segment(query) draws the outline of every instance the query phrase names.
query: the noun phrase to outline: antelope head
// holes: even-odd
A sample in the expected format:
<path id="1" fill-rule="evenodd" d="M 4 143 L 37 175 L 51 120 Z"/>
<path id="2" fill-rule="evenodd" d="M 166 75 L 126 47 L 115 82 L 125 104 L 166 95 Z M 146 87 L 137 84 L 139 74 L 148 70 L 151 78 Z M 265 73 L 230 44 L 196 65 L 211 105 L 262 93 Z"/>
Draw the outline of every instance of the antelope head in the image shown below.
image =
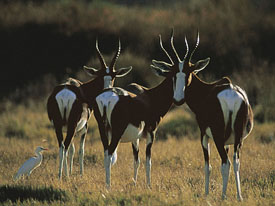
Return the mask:
<path id="1" fill-rule="evenodd" d="M 116 62 L 120 54 L 121 48 L 121 44 L 119 39 L 119 42 L 118 49 L 113 58 L 111 62 L 109 67 L 107 66 L 102 54 L 101 53 L 98 47 L 98 42 L 96 39 L 96 53 L 99 59 L 101 66 L 101 68 L 100 69 L 96 69 L 91 67 L 84 66 L 84 69 L 90 76 L 95 77 L 103 77 L 104 83 L 104 88 L 107 88 L 112 87 L 113 83 L 115 77 L 121 77 L 127 74 L 132 70 L 132 66 L 125 68 L 120 68 L 116 70 L 115 67 Z"/>
<path id="2" fill-rule="evenodd" d="M 190 85 L 192 78 L 192 73 L 196 73 L 204 69 L 208 64 L 211 58 L 205 58 L 207 59 L 197 61 L 195 64 L 191 63 L 192 57 L 199 43 L 199 31 L 197 34 L 197 41 L 194 49 L 189 56 L 189 49 L 188 42 L 185 36 L 185 42 L 187 50 L 183 60 L 180 59 L 176 50 L 174 46 L 173 40 L 174 36 L 174 31 L 172 30 L 170 39 L 173 52 L 171 57 L 165 49 L 162 44 L 161 34 L 159 35 L 161 48 L 165 53 L 169 59 L 171 63 L 167 63 L 162 61 L 152 60 L 152 64 L 151 66 L 157 73 L 159 75 L 163 76 L 167 78 L 171 78 L 173 83 L 173 100 L 176 105 L 182 105 L 185 101 L 185 89 Z"/>

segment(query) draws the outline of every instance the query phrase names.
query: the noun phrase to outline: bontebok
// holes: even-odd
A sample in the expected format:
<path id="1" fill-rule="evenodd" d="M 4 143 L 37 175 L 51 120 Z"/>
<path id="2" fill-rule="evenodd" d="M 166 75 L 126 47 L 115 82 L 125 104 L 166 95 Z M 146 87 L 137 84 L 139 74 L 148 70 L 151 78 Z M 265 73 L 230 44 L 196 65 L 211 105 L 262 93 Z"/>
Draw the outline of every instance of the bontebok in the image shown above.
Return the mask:
<path id="1" fill-rule="evenodd" d="M 111 165 L 116 161 L 116 150 L 119 142 L 131 142 L 133 151 L 134 161 L 134 180 L 136 183 L 140 160 L 138 155 L 139 151 L 139 138 L 144 137 L 146 138 L 146 177 L 148 186 L 151 187 L 151 148 L 154 140 L 158 125 L 162 117 L 167 113 L 173 102 L 178 101 L 184 91 L 180 90 L 181 86 L 177 84 L 177 79 L 182 80 L 182 68 L 183 64 L 178 57 L 173 44 L 173 33 L 172 31 L 171 40 L 171 45 L 174 51 L 172 59 L 163 47 L 161 37 L 160 38 L 160 44 L 162 49 L 170 60 L 171 64 L 169 63 L 154 61 L 152 67 L 156 72 L 157 74 L 165 77 L 164 81 L 154 88 L 148 89 L 136 84 L 132 84 L 131 87 L 135 89 L 136 93 L 132 93 L 117 87 L 106 89 L 99 95 L 95 99 L 94 105 L 95 116 L 97 120 L 104 149 L 104 164 L 106 172 L 106 184 L 109 188 L 111 184 Z M 205 66 L 205 61 L 199 61 L 196 65 L 197 70 Z"/>
<path id="2" fill-rule="evenodd" d="M 69 148 L 70 174 L 72 173 L 73 158 L 75 150 L 73 142 L 71 143 L 73 136 L 78 132 L 81 136 L 79 153 L 80 167 L 80 173 L 83 174 L 83 166 L 84 148 L 85 138 L 87 131 L 87 122 L 89 119 L 92 107 L 89 106 L 96 96 L 105 88 L 111 87 L 113 85 L 115 77 L 120 77 L 125 75 L 132 69 L 131 67 L 115 70 L 115 64 L 120 54 L 121 46 L 119 40 L 119 47 L 113 58 L 109 67 L 107 66 L 103 57 L 98 47 L 98 43 L 96 40 L 96 52 L 101 64 L 101 69 L 98 70 L 94 68 L 84 66 L 85 71 L 93 77 L 94 79 L 82 84 L 80 81 L 70 78 L 67 82 L 56 87 L 48 99 L 47 108 L 49 118 L 53 123 L 58 141 L 59 147 L 59 178 L 62 178 L 63 159 L 64 161 L 65 173 L 68 177 L 67 166 L 67 152 Z M 62 129 L 68 130 L 64 142 Z"/>
<path id="3" fill-rule="evenodd" d="M 230 163 L 227 153 L 228 153 L 229 145 L 234 145 L 233 163 L 237 190 L 237 199 L 242 200 L 240 184 L 240 178 L 239 169 L 240 167 L 239 152 L 242 145 L 243 141 L 251 131 L 253 127 L 253 113 L 246 94 L 244 90 L 237 86 L 232 84 L 230 80 L 226 77 L 214 83 L 206 83 L 199 79 L 196 73 L 204 69 L 211 59 L 208 58 L 193 64 L 191 60 L 195 50 L 191 53 L 190 58 L 184 58 L 187 60 L 181 61 L 178 72 L 177 70 L 174 86 L 179 93 L 173 96 L 178 105 L 182 104 L 185 102 L 195 114 L 201 133 L 201 143 L 204 155 L 205 163 L 205 190 L 206 196 L 209 192 L 209 179 L 211 168 L 209 161 L 210 148 L 208 141 L 209 138 L 213 139 L 222 161 L 221 170 L 223 181 L 222 197 L 225 198 L 229 175 Z M 167 67 L 165 63 L 157 62 L 153 61 L 154 65 L 158 65 L 164 68 Z M 199 32 L 197 38 L 197 43 L 195 49 L 199 43 Z M 187 48 L 188 48 L 187 40 L 186 42 Z"/>

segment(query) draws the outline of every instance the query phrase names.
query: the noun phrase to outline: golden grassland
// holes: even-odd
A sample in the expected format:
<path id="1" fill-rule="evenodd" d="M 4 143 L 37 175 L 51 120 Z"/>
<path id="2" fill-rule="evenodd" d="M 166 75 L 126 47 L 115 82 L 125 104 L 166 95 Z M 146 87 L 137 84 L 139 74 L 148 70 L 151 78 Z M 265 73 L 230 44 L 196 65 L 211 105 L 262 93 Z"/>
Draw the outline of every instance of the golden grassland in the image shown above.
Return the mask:
<path id="1" fill-rule="evenodd" d="M 141 80 L 148 85 L 156 85 L 159 80 L 150 73 L 149 66 L 152 58 L 159 58 L 158 33 L 167 38 L 171 26 L 175 28 L 177 37 L 176 42 L 177 49 L 185 51 L 184 34 L 191 40 L 195 30 L 199 27 L 202 38 L 198 56 L 202 58 L 211 57 L 211 64 L 207 70 L 210 79 L 220 78 L 222 74 L 231 75 L 232 80 L 246 90 L 253 107 L 256 122 L 252 134 L 245 140 L 241 153 L 241 184 L 244 200 L 241 204 L 237 202 L 234 176 L 231 168 L 226 201 L 221 201 L 222 180 L 220 169 L 220 158 L 212 141 L 210 158 L 212 169 L 210 185 L 210 195 L 206 198 L 204 194 L 204 160 L 199 138 L 199 133 L 194 116 L 185 106 L 173 110 L 165 116 L 160 126 L 152 151 L 152 189 L 147 188 L 145 178 L 145 141 L 141 140 L 140 149 L 141 163 L 137 185 L 133 184 L 133 156 L 130 144 L 120 144 L 118 151 L 118 161 L 112 168 L 112 188 L 109 192 L 105 188 L 105 172 L 103 164 L 103 151 L 94 117 L 90 121 L 85 150 L 85 174 L 80 178 L 78 158 L 79 137 L 75 138 L 76 149 L 75 164 L 72 176 L 58 181 L 58 146 L 54 131 L 47 117 L 45 101 L 33 100 L 42 96 L 46 96 L 57 83 L 54 78 L 49 77 L 38 83 L 34 82 L 26 87 L 13 92 L 9 100 L 0 102 L 0 205 L 169 205 L 275 205 L 275 127 L 274 108 L 275 96 L 273 92 L 275 75 L 271 49 L 274 31 L 274 12 L 267 5 L 273 5 L 270 0 L 261 6 L 248 0 L 220 1 L 186 1 L 187 3 L 153 7 L 139 6 L 122 6 L 104 1 L 65 1 L 46 1 L 40 5 L 30 1 L 26 4 L 18 1 L 7 4 L 1 3 L 0 21 L 2 31 L 17 31 L 17 27 L 24 35 L 24 25 L 33 26 L 43 33 L 52 25 L 58 29 L 37 37 L 43 39 L 53 32 L 65 38 L 79 32 L 87 35 L 87 44 L 98 34 L 101 39 L 116 39 L 121 36 L 124 50 L 118 63 L 122 66 L 133 65 L 133 77 L 116 81 L 123 86 L 123 81 L 130 82 Z M 14 182 L 12 178 L 22 163 L 31 156 L 38 145 L 50 148 L 44 155 L 42 165 L 34 171 L 30 177 Z M 95 59 L 91 58 L 87 65 L 97 66 Z M 31 68 L 24 69 L 20 66 L 14 66 L 27 73 Z M 75 72 L 76 77 L 82 80 L 84 76 Z M 112 56 L 103 52 L 109 62 Z M 12 41 L 6 39 L 10 50 Z M 21 100 L 21 104 L 16 104 L 17 100 Z M 229 153 L 232 160 L 232 148 Z M 15 50 L 19 46 L 15 43 Z M 38 61 L 39 66 L 44 64 Z M 32 76 L 32 81 L 37 78 Z M 32 43 L 34 38 L 30 37 Z"/>
<path id="2" fill-rule="evenodd" d="M 75 138 L 76 151 L 72 177 L 58 181 L 58 146 L 54 131 L 47 118 L 46 112 L 40 103 L 36 108 L 23 106 L 18 106 L 11 111 L 5 110 L 0 117 L 1 125 L 0 166 L 0 175 L 1 189 L 7 187 L 22 188 L 27 187 L 34 191 L 38 188 L 46 189 L 51 188 L 65 192 L 66 196 L 65 200 L 51 200 L 38 201 L 34 195 L 21 202 L 18 200 L 14 202 L 0 195 L 0 199 L 5 199 L 0 204 L 11 205 L 128 205 L 252 205 L 275 205 L 275 187 L 274 183 L 275 175 L 274 123 L 256 124 L 252 133 L 245 141 L 241 153 L 241 183 L 244 200 L 241 204 L 236 201 L 236 192 L 234 175 L 232 167 L 227 192 L 227 200 L 221 201 L 222 178 L 220 171 L 220 159 L 213 142 L 211 142 L 211 155 L 210 159 L 212 166 L 210 186 L 210 195 L 206 198 L 204 194 L 204 160 L 199 138 L 191 135 L 178 137 L 168 136 L 167 140 L 161 140 L 161 137 L 157 138 L 152 148 L 152 189 L 147 189 L 145 175 L 145 141 L 141 139 L 140 150 L 141 165 L 140 166 L 137 185 L 135 187 L 132 180 L 133 172 L 133 158 L 131 144 L 119 144 L 117 163 L 112 168 L 112 187 L 110 191 L 105 190 L 105 172 L 103 164 L 103 150 L 94 118 L 90 122 L 90 127 L 85 146 L 85 173 L 82 178 L 79 174 L 78 152 L 79 138 Z M 13 176 L 24 161 L 33 155 L 35 147 L 39 145 L 49 148 L 44 154 L 44 159 L 40 167 L 35 170 L 30 177 L 14 182 Z M 194 118 L 184 106 L 171 111 L 163 120 L 159 130 L 166 124 L 182 116 L 192 122 Z M 3 125 L 13 124 L 17 121 L 18 125 L 5 134 L 9 130 Z M 232 148 L 229 154 L 232 160 Z M 14 106 L 5 106 L 9 108 Z"/>

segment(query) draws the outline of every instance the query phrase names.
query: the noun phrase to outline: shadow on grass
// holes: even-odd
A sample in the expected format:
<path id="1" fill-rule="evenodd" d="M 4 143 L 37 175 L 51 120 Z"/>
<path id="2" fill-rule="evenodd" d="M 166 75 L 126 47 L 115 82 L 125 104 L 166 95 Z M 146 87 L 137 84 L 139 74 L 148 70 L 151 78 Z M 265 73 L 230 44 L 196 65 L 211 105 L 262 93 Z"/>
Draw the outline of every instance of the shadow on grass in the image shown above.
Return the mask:
<path id="1" fill-rule="evenodd" d="M 58 201 L 65 202 L 69 200 L 69 196 L 67 195 L 65 191 L 59 189 L 55 189 L 52 187 L 46 187 L 36 188 L 29 186 L 16 186 L 2 185 L 4 186 L 0 186 L 0 201 L 1 203 L 6 201 L 9 200 L 13 202 L 17 202 L 18 201 L 22 202 L 29 199 L 34 199 L 40 201 L 48 201 L 46 202 Z"/>

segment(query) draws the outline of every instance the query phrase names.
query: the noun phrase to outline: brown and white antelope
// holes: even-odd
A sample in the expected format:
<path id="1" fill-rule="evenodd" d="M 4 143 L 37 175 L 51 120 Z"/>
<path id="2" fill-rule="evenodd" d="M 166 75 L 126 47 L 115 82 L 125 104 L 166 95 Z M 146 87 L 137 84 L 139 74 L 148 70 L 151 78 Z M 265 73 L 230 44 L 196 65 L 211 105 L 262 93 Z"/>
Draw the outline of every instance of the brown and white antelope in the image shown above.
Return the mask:
<path id="1" fill-rule="evenodd" d="M 162 45 L 161 35 L 160 38 L 160 46 L 173 64 L 169 64 L 162 62 L 155 62 L 155 65 L 151 67 L 160 75 L 164 76 L 166 78 L 157 86 L 150 89 L 145 88 L 136 84 L 131 86 L 138 92 L 132 93 L 117 87 L 106 89 L 99 95 L 95 98 L 94 107 L 94 113 L 98 124 L 102 142 L 104 149 L 104 163 L 106 174 L 106 185 L 108 189 L 111 185 L 111 165 L 115 163 L 116 159 L 116 150 L 119 142 L 131 142 L 134 156 L 134 181 L 136 184 L 140 160 L 138 155 L 139 151 L 139 140 L 142 136 L 146 138 L 146 175 L 147 185 L 151 187 L 151 149 L 155 136 L 158 125 L 161 119 L 169 110 L 174 100 L 178 100 L 179 92 L 183 93 L 176 80 L 182 77 L 181 71 L 183 64 L 178 59 L 173 43 L 173 33 L 172 31 L 171 40 L 171 46 L 174 52 L 172 59 Z M 207 65 L 203 61 L 199 61 L 196 65 L 196 69 L 201 69 Z M 157 66 L 159 64 L 168 66 L 164 69 Z"/>
<path id="2" fill-rule="evenodd" d="M 121 77 L 129 73 L 132 67 L 122 68 L 115 70 L 115 64 L 120 54 L 121 46 L 119 40 L 119 47 L 113 58 L 109 67 L 107 66 L 103 57 L 98 47 L 98 41 L 96 41 L 96 52 L 101 64 L 101 69 L 98 70 L 94 68 L 84 66 L 85 71 L 94 78 L 86 83 L 82 83 L 79 81 L 71 78 L 64 84 L 55 87 L 48 99 L 47 105 L 48 117 L 53 123 L 58 141 L 59 147 L 59 179 L 63 178 L 62 177 L 63 163 L 65 168 L 65 175 L 68 176 L 67 165 L 67 153 L 69 148 L 69 158 L 70 168 L 69 173 L 72 173 L 73 158 L 75 149 L 72 139 L 77 132 L 81 136 L 79 153 L 80 169 L 80 174 L 82 175 L 84 170 L 83 166 L 84 150 L 85 139 L 88 127 L 87 124 L 90 116 L 90 112 L 93 108 L 89 106 L 96 96 L 105 88 L 112 87 L 114 82 L 114 77 Z M 65 142 L 63 138 L 63 131 L 64 127 L 67 132 Z"/>
<path id="3" fill-rule="evenodd" d="M 203 82 L 196 74 L 203 69 L 209 63 L 210 58 L 200 61 L 195 64 L 191 63 L 192 56 L 199 43 L 199 34 L 198 32 L 196 46 L 189 58 L 185 58 L 182 62 L 178 57 L 179 69 L 176 74 L 175 85 L 176 92 L 177 91 L 181 90 L 176 97 L 174 96 L 176 104 L 179 105 L 185 102 L 194 113 L 201 132 L 201 143 L 204 155 L 205 163 L 205 194 L 209 194 L 209 179 L 211 168 L 209 161 L 210 149 L 208 142 L 209 138 L 213 139 L 222 161 L 221 170 L 223 181 L 222 198 L 226 198 L 226 193 L 229 175 L 230 163 L 228 156 L 229 145 L 234 145 L 233 163 L 237 190 L 237 199 L 242 200 L 240 184 L 240 177 L 239 170 L 240 166 L 239 153 L 243 141 L 251 131 L 253 127 L 253 113 L 246 94 L 245 91 L 238 86 L 232 84 L 230 80 L 225 77 L 219 81 L 212 83 Z M 156 66 L 168 72 L 170 67 L 165 63 L 153 61 L 154 66 Z M 198 64 L 204 64 L 205 66 L 198 68 Z M 188 50 L 188 45 L 186 40 L 186 45 Z"/>

